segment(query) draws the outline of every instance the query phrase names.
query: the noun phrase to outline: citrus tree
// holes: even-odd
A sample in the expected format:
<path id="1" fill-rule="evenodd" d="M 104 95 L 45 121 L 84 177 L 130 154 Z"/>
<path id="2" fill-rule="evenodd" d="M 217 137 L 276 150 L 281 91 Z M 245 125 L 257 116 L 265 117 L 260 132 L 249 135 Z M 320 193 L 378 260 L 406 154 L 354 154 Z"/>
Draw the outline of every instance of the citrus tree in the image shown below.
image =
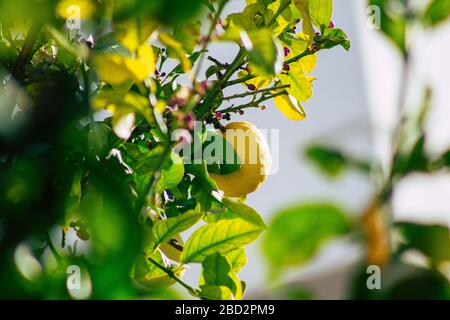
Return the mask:
<path id="1" fill-rule="evenodd" d="M 245 203 L 245 197 L 258 188 L 270 171 L 270 156 L 265 139 L 255 126 L 246 122 L 225 123 L 250 108 L 265 109 L 264 101 L 273 100 L 277 108 L 290 120 L 302 120 L 307 116 L 302 105 L 312 96 L 313 72 L 319 52 L 337 46 L 349 49 L 350 44 L 344 32 L 332 23 L 332 0 L 247 0 L 243 11 L 223 16 L 228 0 L 46 0 L 0 1 L 0 76 L 1 81 L 0 140 L 0 280 L 5 288 L 0 295 L 6 297 L 65 298 L 130 298 L 142 296 L 174 297 L 161 289 L 178 282 L 192 296 L 207 299 L 242 299 L 246 285 L 237 275 L 246 262 L 245 248 L 267 228 L 259 214 Z M 221 62 L 207 52 L 211 42 L 226 42 L 235 45 L 235 59 Z M 190 264 L 202 264 L 199 284 L 191 285 L 182 280 Z M 77 272 L 81 274 L 81 290 L 74 290 L 67 279 Z M 212 159 L 203 157 L 208 148 L 215 150 Z M 239 93 L 230 96 L 224 92 L 230 88 Z M 245 137 L 242 149 L 237 146 L 240 137 Z M 187 240 L 180 236 L 189 230 Z M 254 162 L 245 161 L 250 156 L 254 156 Z"/>

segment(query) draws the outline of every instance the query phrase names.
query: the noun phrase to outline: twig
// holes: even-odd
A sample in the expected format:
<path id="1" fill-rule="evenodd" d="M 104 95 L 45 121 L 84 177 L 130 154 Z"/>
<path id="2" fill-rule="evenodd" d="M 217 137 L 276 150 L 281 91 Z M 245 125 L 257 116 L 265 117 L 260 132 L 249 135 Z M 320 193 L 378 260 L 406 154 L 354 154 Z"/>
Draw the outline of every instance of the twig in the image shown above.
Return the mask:
<path id="1" fill-rule="evenodd" d="M 187 289 L 190 294 L 196 297 L 200 296 L 199 295 L 199 290 L 195 289 L 177 277 L 171 269 L 165 267 L 149 256 L 147 259 L 157 267 L 161 270 L 165 272 L 169 277 L 178 283 L 186 289 Z"/>
<path id="2" fill-rule="evenodd" d="M 275 24 L 276 20 L 281 13 L 291 4 L 291 1 L 286 1 L 283 5 L 279 7 L 277 11 L 271 19 L 267 25 L 269 28 L 274 22 Z"/>
<path id="3" fill-rule="evenodd" d="M 227 2 L 227 0 L 221 0 L 219 4 L 219 6 L 211 22 L 211 25 L 206 36 L 206 38 L 202 48 L 201 52 L 205 52 L 206 52 L 213 33 L 216 27 L 217 22 L 220 18 L 220 14 L 221 14 Z M 199 74 L 203 65 L 205 57 L 205 54 L 203 53 L 200 57 L 198 62 L 197 67 L 193 75 L 192 83 L 192 87 L 194 88 Z"/>
<path id="4" fill-rule="evenodd" d="M 263 102 L 279 96 L 287 94 L 287 92 L 283 90 L 283 91 L 270 95 L 261 97 L 261 98 L 255 101 L 250 102 L 246 104 L 234 107 L 230 107 L 225 109 L 219 110 L 219 112 L 224 113 L 237 112 L 240 110 L 256 107 L 260 107 L 258 106 Z"/>
<path id="5" fill-rule="evenodd" d="M 222 63 L 213 57 L 212 56 L 208 56 L 207 59 L 211 61 L 215 64 L 220 67 L 225 68 L 225 64 Z"/>
<path id="6" fill-rule="evenodd" d="M 233 96 L 224 97 L 223 100 L 230 100 L 238 98 L 242 98 L 246 97 L 250 95 L 255 95 L 261 93 L 265 93 L 278 90 L 285 89 L 291 86 L 289 85 L 282 85 L 280 86 L 276 86 L 269 88 L 261 89 L 243 93 L 239 94 L 231 95 Z"/>
<path id="7" fill-rule="evenodd" d="M 221 80 L 219 84 L 215 84 L 208 95 L 204 100 L 198 107 L 197 111 L 198 119 L 202 119 L 206 115 L 208 110 L 215 110 L 217 106 L 215 105 L 215 101 L 219 94 L 221 94 L 225 84 L 240 67 L 243 63 L 245 59 L 246 54 L 246 50 L 243 48 L 241 46 L 235 58 L 225 71 Z"/>
<path id="8" fill-rule="evenodd" d="M 48 233 L 45 235 L 45 239 L 50 250 L 55 258 L 57 262 L 57 264 L 61 264 L 60 263 L 62 259 L 62 258 L 57 251 L 50 238 L 49 234 Z"/>
<path id="9" fill-rule="evenodd" d="M 26 65 L 32 57 L 33 53 L 33 49 L 36 42 L 39 34 L 44 23 L 40 22 L 34 22 L 29 30 L 24 43 L 19 54 L 15 65 L 13 70 L 13 74 L 17 80 L 22 81 L 24 74 Z"/>
<path id="10" fill-rule="evenodd" d="M 224 88 L 238 84 L 240 84 L 248 81 L 253 79 L 257 76 L 253 74 L 249 74 L 245 76 L 234 80 L 229 81 L 224 84 L 223 85 Z M 304 52 L 287 60 L 287 61 L 284 63 L 288 65 L 298 61 L 299 60 L 305 57 L 313 54 L 317 52 L 318 51 L 309 50 L 309 49 Z"/>

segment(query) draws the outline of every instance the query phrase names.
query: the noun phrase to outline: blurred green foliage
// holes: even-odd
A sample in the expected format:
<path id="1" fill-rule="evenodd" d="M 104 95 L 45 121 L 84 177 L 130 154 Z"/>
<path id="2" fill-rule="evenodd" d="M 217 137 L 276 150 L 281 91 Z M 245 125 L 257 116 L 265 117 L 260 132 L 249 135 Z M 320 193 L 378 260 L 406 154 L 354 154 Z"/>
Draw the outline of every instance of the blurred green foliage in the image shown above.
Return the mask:
<path id="1" fill-rule="evenodd" d="M 364 248 L 364 255 L 352 268 L 352 276 L 347 285 L 345 296 L 350 299 L 431 299 L 446 300 L 450 299 L 449 265 L 450 261 L 450 232 L 448 224 L 421 224 L 411 221 L 396 221 L 392 207 L 392 197 L 400 180 L 417 172 L 425 174 L 449 173 L 449 151 L 438 154 L 430 154 L 427 149 L 428 135 L 425 124 L 432 105 L 433 87 L 423 88 L 423 100 L 412 106 L 406 105 L 407 83 L 413 79 L 403 78 L 399 108 L 401 112 L 399 121 L 394 131 L 392 153 L 387 172 L 380 171 L 381 165 L 372 159 L 361 159 L 351 153 L 329 144 L 312 143 L 305 148 L 304 155 L 322 174 L 335 179 L 349 170 L 357 170 L 371 179 L 376 191 L 359 219 L 354 219 L 342 210 L 330 205 L 328 201 L 312 205 L 308 203 L 286 208 L 276 214 L 264 239 L 263 250 L 271 268 L 276 270 L 278 275 L 283 275 L 279 270 L 288 271 L 312 261 L 327 238 L 346 235 L 348 239 Z M 450 16 L 450 1 L 432 0 L 422 6 L 407 0 L 369 0 L 371 15 L 380 12 L 381 32 L 389 38 L 401 52 L 404 64 L 404 74 L 408 76 L 414 51 L 413 36 L 407 44 L 406 39 L 413 27 L 428 31 L 438 26 Z M 288 282 L 277 289 L 282 296 L 292 297 L 291 293 L 300 292 L 299 299 L 309 299 L 302 287 Z M 372 275 L 379 276 L 381 288 L 370 288 L 368 284 Z M 372 274 L 369 267 L 376 267 L 380 274 Z"/>

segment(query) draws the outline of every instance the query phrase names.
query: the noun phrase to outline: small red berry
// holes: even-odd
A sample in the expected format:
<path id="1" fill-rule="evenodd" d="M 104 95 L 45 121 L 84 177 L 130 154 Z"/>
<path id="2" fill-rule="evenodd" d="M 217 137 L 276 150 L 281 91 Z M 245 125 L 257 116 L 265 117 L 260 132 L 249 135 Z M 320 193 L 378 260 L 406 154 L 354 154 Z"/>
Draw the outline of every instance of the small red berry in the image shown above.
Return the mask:
<path id="1" fill-rule="evenodd" d="M 256 86 L 253 84 L 248 84 L 248 86 L 247 86 L 250 91 L 255 91 L 256 90 Z"/>
<path id="2" fill-rule="evenodd" d="M 284 56 L 288 56 L 290 54 L 291 50 L 289 48 L 285 47 L 283 48 L 284 52 Z"/>
<path id="3" fill-rule="evenodd" d="M 283 66 L 283 70 L 288 72 L 289 70 L 290 72 L 290 68 L 291 69 L 289 64 L 284 64 Z"/>
<path id="4" fill-rule="evenodd" d="M 328 28 L 334 28 L 335 26 L 334 22 L 332 21 L 330 21 Z"/>
<path id="5" fill-rule="evenodd" d="M 239 110 L 238 112 L 240 115 L 244 115 L 244 111 L 243 110 Z"/>
<path id="6" fill-rule="evenodd" d="M 222 116 L 223 117 L 221 112 L 217 111 L 215 113 L 215 118 L 218 120 L 222 120 Z"/>

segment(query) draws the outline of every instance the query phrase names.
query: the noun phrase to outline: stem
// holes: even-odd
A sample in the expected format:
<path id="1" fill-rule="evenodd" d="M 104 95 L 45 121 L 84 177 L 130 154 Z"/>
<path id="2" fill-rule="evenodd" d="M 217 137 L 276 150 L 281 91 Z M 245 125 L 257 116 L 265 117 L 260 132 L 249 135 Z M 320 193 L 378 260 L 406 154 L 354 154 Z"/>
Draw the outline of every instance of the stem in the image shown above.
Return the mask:
<path id="1" fill-rule="evenodd" d="M 83 61 L 81 66 L 81 70 L 83 82 L 84 90 L 83 94 L 89 109 L 89 114 L 91 131 L 93 129 L 92 126 L 95 122 L 92 109 L 90 105 L 90 90 L 89 75 L 87 70 L 86 69 L 86 63 L 87 62 Z"/>
<path id="2" fill-rule="evenodd" d="M 58 252 L 57 251 L 50 238 L 49 234 L 47 233 L 45 236 L 45 238 L 49 248 L 57 262 L 58 266 L 59 265 L 62 259 Z"/>
<path id="3" fill-rule="evenodd" d="M 33 49 L 43 25 L 43 22 L 34 22 L 31 27 L 29 31 L 16 61 L 12 74 L 20 81 L 24 80 L 23 79 L 26 64 L 29 62 L 32 57 L 33 53 Z"/>
<path id="4" fill-rule="evenodd" d="M 212 20 L 211 25 L 209 29 L 203 46 L 201 52 L 206 52 L 208 46 L 213 33 L 216 27 L 217 21 L 218 21 L 227 1 L 228 0 L 222 0 L 219 4 L 219 6 Z M 202 68 L 205 59 L 205 55 L 206 54 L 202 53 L 199 59 L 199 61 L 195 72 L 193 76 L 192 82 L 192 86 L 194 89 L 197 78 Z"/>
<path id="5" fill-rule="evenodd" d="M 238 79 L 233 80 L 229 81 L 224 84 L 223 85 L 224 88 L 238 84 L 244 83 L 257 77 L 257 76 L 253 74 L 249 74 L 245 76 Z M 291 58 L 284 63 L 288 65 L 298 61 L 299 60 L 305 57 L 313 54 L 317 52 L 317 51 L 310 50 L 306 50 L 306 51 L 298 55 Z"/>
<path id="6" fill-rule="evenodd" d="M 271 19 L 267 25 L 267 27 L 271 26 L 272 24 L 276 22 L 276 20 L 278 17 L 291 3 L 290 1 L 286 1 L 283 5 L 279 7 L 277 11 Z"/>
<path id="7" fill-rule="evenodd" d="M 290 85 L 282 85 L 280 86 L 274 86 L 274 87 L 257 90 L 252 91 L 234 95 L 222 98 L 224 99 L 222 100 L 229 100 L 239 98 L 243 98 L 251 95 L 255 95 L 259 93 L 264 93 L 273 91 L 278 90 L 284 89 L 290 87 Z"/>
<path id="8" fill-rule="evenodd" d="M 313 54 L 317 52 L 317 50 L 312 50 L 308 49 L 302 53 L 295 56 L 289 59 L 284 63 L 289 64 L 290 64 L 299 60 L 305 57 Z"/>
<path id="9" fill-rule="evenodd" d="M 157 262 L 157 261 L 150 257 L 146 258 L 157 267 L 161 270 L 165 272 L 170 278 L 174 280 L 186 289 L 187 289 L 190 294 L 198 298 L 199 292 L 197 289 L 195 289 L 183 281 L 175 275 L 173 271 Z"/>
<path id="10" fill-rule="evenodd" d="M 224 84 L 224 88 L 238 84 L 240 84 L 248 81 L 255 78 L 256 76 L 257 75 L 249 74 L 245 76 L 234 80 L 228 81 L 228 82 Z"/>
<path id="11" fill-rule="evenodd" d="M 246 54 L 246 50 L 242 47 L 241 46 L 237 55 L 226 71 L 223 76 L 223 80 L 224 82 L 228 81 L 231 77 L 241 66 L 245 59 Z"/>
<path id="12" fill-rule="evenodd" d="M 219 82 L 219 84 L 215 84 L 210 93 L 198 107 L 197 113 L 198 119 L 202 119 L 205 115 L 208 110 L 216 110 L 215 101 L 219 94 L 221 94 L 224 85 L 231 77 L 240 67 L 245 60 L 246 52 L 247 51 L 243 48 L 241 46 L 237 55 L 233 61 L 226 70 L 222 78 Z"/>
<path id="13" fill-rule="evenodd" d="M 222 68 L 225 68 L 225 64 L 222 63 L 213 57 L 209 56 L 206 58 L 211 61 L 216 65 Z"/>
<path id="14" fill-rule="evenodd" d="M 245 109 L 256 107 L 259 107 L 259 104 L 265 101 L 269 100 L 278 96 L 288 94 L 284 90 L 283 91 L 266 96 L 264 96 L 257 100 L 258 101 L 253 101 L 249 103 L 242 105 L 234 107 L 231 107 L 224 109 L 218 111 L 222 113 L 236 112 L 240 110 Z"/>

